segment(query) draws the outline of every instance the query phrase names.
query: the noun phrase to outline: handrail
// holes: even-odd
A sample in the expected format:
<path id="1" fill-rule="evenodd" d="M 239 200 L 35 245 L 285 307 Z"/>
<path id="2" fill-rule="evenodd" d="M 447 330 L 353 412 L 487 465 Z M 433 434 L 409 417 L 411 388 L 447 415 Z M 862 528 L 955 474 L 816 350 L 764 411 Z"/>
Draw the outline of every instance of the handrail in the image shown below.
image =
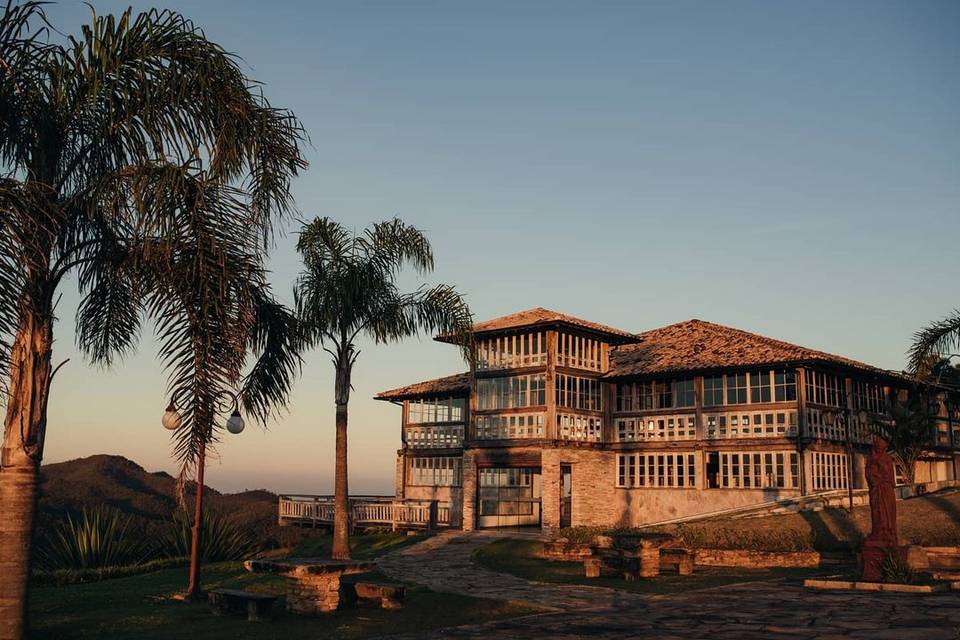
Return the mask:
<path id="1" fill-rule="evenodd" d="M 387 496 L 350 496 L 348 500 L 351 526 L 376 525 L 388 525 L 395 529 L 399 527 L 412 526 L 431 529 L 451 525 L 451 505 L 434 500 L 398 499 Z M 279 496 L 278 505 L 278 519 L 280 524 L 295 523 L 326 524 L 333 522 L 335 506 L 333 496 L 326 495 L 284 494 Z"/>

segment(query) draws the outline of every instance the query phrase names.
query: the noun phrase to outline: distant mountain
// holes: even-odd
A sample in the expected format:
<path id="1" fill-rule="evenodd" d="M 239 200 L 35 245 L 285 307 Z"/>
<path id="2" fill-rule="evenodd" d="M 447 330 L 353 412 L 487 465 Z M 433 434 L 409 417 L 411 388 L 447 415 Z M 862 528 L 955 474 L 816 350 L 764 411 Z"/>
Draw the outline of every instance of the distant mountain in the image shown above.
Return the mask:
<path id="1" fill-rule="evenodd" d="M 148 533 L 169 522 L 177 506 L 175 478 L 164 472 L 148 472 L 136 463 L 122 456 L 110 455 L 95 455 L 42 466 L 39 507 L 40 527 L 44 526 L 71 514 L 78 514 L 85 508 L 107 505 L 135 517 L 136 522 Z M 229 516 L 242 524 L 256 527 L 272 536 L 275 530 L 277 513 L 277 495 L 265 490 L 254 490 L 225 495 L 205 485 L 204 502 L 206 507 Z M 193 485 L 188 487 L 188 504 L 192 505 Z"/>

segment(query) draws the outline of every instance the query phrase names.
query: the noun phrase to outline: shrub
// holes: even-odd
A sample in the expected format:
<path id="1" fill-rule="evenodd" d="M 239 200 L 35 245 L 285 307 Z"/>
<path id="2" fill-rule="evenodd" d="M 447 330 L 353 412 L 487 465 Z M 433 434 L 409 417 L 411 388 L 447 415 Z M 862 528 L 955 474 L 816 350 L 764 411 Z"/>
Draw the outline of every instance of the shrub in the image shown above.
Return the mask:
<path id="1" fill-rule="evenodd" d="M 38 542 L 36 561 L 38 568 L 45 571 L 94 569 L 104 567 L 138 565 L 149 559 L 152 549 L 130 529 L 131 518 L 114 509 L 99 507 L 90 510 L 84 509 L 78 519 L 69 514 L 66 520 L 56 524 L 51 533 Z"/>
<path id="2" fill-rule="evenodd" d="M 222 514 L 208 510 L 203 513 L 201 524 L 200 557 L 201 562 L 214 562 L 245 559 L 250 557 L 262 548 L 251 533 Z M 178 510 L 169 526 L 161 551 L 165 558 L 189 557 L 191 552 L 192 532 L 192 524 L 189 518 L 182 510 Z"/>
<path id="3" fill-rule="evenodd" d="M 571 543 L 580 544 L 592 544 L 595 540 L 596 536 L 605 534 L 606 530 L 601 527 L 576 526 L 563 528 L 559 530 L 559 537 L 567 538 Z"/>
<path id="4" fill-rule="evenodd" d="M 892 551 L 885 554 L 881 567 L 881 574 L 883 582 L 905 584 L 910 584 L 914 582 L 915 576 L 904 555 L 896 551 Z"/>
<path id="5" fill-rule="evenodd" d="M 33 586 L 64 586 L 83 583 L 97 582 L 103 580 L 130 576 L 187 565 L 187 558 L 170 558 L 168 559 L 154 559 L 136 565 L 116 566 L 110 566 L 87 569 L 61 569 L 50 571 L 34 571 L 32 578 Z"/>

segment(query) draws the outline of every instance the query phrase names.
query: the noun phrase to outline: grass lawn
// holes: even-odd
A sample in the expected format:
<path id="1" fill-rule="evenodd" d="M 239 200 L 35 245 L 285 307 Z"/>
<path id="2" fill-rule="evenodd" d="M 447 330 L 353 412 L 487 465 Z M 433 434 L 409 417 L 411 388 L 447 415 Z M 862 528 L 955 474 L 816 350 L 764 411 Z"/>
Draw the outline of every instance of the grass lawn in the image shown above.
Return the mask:
<path id="1" fill-rule="evenodd" d="M 188 570 L 184 567 L 129 577 L 63 587 L 38 587 L 31 590 L 30 614 L 31 638 L 46 639 L 96 638 L 101 639 L 186 639 L 193 640 L 303 638 L 364 638 L 472 623 L 532 613 L 535 609 L 496 601 L 432 592 L 426 588 L 408 585 L 404 608 L 396 612 L 366 607 L 342 611 L 320 617 L 293 616 L 285 611 L 281 601 L 276 604 L 274 622 L 259 624 L 247 623 L 244 616 L 214 617 L 206 603 L 187 603 L 169 599 L 170 595 L 184 589 Z M 229 587 L 282 595 L 285 588 L 284 580 L 276 576 L 246 573 L 240 562 L 207 565 L 202 569 L 203 589 Z M 387 551 L 415 542 L 417 538 L 388 534 L 367 535 L 352 539 L 357 559 L 370 559 Z M 303 541 L 290 555 L 316 556 L 329 547 L 329 536 Z M 383 579 L 375 573 L 368 578 Z"/>
<path id="2" fill-rule="evenodd" d="M 497 541 L 476 550 L 474 556 L 477 562 L 492 570 L 513 575 L 530 580 L 554 583 L 578 584 L 627 590 L 640 593 L 659 594 L 668 594 L 746 582 L 784 578 L 800 579 L 825 574 L 825 570 L 807 569 L 750 569 L 715 567 L 697 567 L 693 576 L 679 576 L 675 574 L 663 574 L 655 579 L 628 581 L 618 577 L 585 578 L 583 562 L 562 562 L 543 559 L 536 555 L 542 547 L 540 542 L 529 540 L 506 539 Z"/>

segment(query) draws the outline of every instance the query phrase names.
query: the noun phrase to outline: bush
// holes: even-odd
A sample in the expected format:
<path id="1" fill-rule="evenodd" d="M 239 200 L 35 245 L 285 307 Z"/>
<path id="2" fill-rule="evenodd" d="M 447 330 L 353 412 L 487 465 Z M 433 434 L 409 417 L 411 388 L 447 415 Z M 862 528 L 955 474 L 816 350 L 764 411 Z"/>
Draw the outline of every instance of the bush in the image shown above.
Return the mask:
<path id="1" fill-rule="evenodd" d="M 261 550 L 261 546 L 249 531 L 221 514 L 208 510 L 203 513 L 201 524 L 200 557 L 201 562 L 233 561 L 247 559 Z M 188 516 L 179 509 L 170 524 L 160 553 L 166 558 L 189 557 L 191 552 L 192 534 L 192 524 Z"/>
<path id="2" fill-rule="evenodd" d="M 141 574 L 186 565 L 188 558 L 170 558 L 150 560 L 137 565 L 111 566 L 88 569 L 62 569 L 51 571 L 35 571 L 32 577 L 33 586 L 65 586 L 75 584 L 97 582 L 103 580 Z"/>
<path id="3" fill-rule="evenodd" d="M 84 509 L 78 519 L 68 514 L 66 521 L 59 522 L 50 533 L 38 542 L 36 557 L 36 566 L 43 571 L 96 569 L 104 567 L 135 566 L 147 561 L 153 552 L 140 536 L 134 534 L 130 529 L 131 518 L 116 510 L 104 507 L 98 507 L 90 510 Z"/>
<path id="4" fill-rule="evenodd" d="M 563 528 L 559 530 L 559 537 L 567 538 L 571 543 L 580 544 L 593 544 L 597 535 L 605 535 L 607 529 L 600 527 L 577 526 Z"/>
<path id="5" fill-rule="evenodd" d="M 910 584 L 914 582 L 915 576 L 904 555 L 896 551 L 892 551 L 885 554 L 881 567 L 881 574 L 883 582 L 903 584 Z"/>

